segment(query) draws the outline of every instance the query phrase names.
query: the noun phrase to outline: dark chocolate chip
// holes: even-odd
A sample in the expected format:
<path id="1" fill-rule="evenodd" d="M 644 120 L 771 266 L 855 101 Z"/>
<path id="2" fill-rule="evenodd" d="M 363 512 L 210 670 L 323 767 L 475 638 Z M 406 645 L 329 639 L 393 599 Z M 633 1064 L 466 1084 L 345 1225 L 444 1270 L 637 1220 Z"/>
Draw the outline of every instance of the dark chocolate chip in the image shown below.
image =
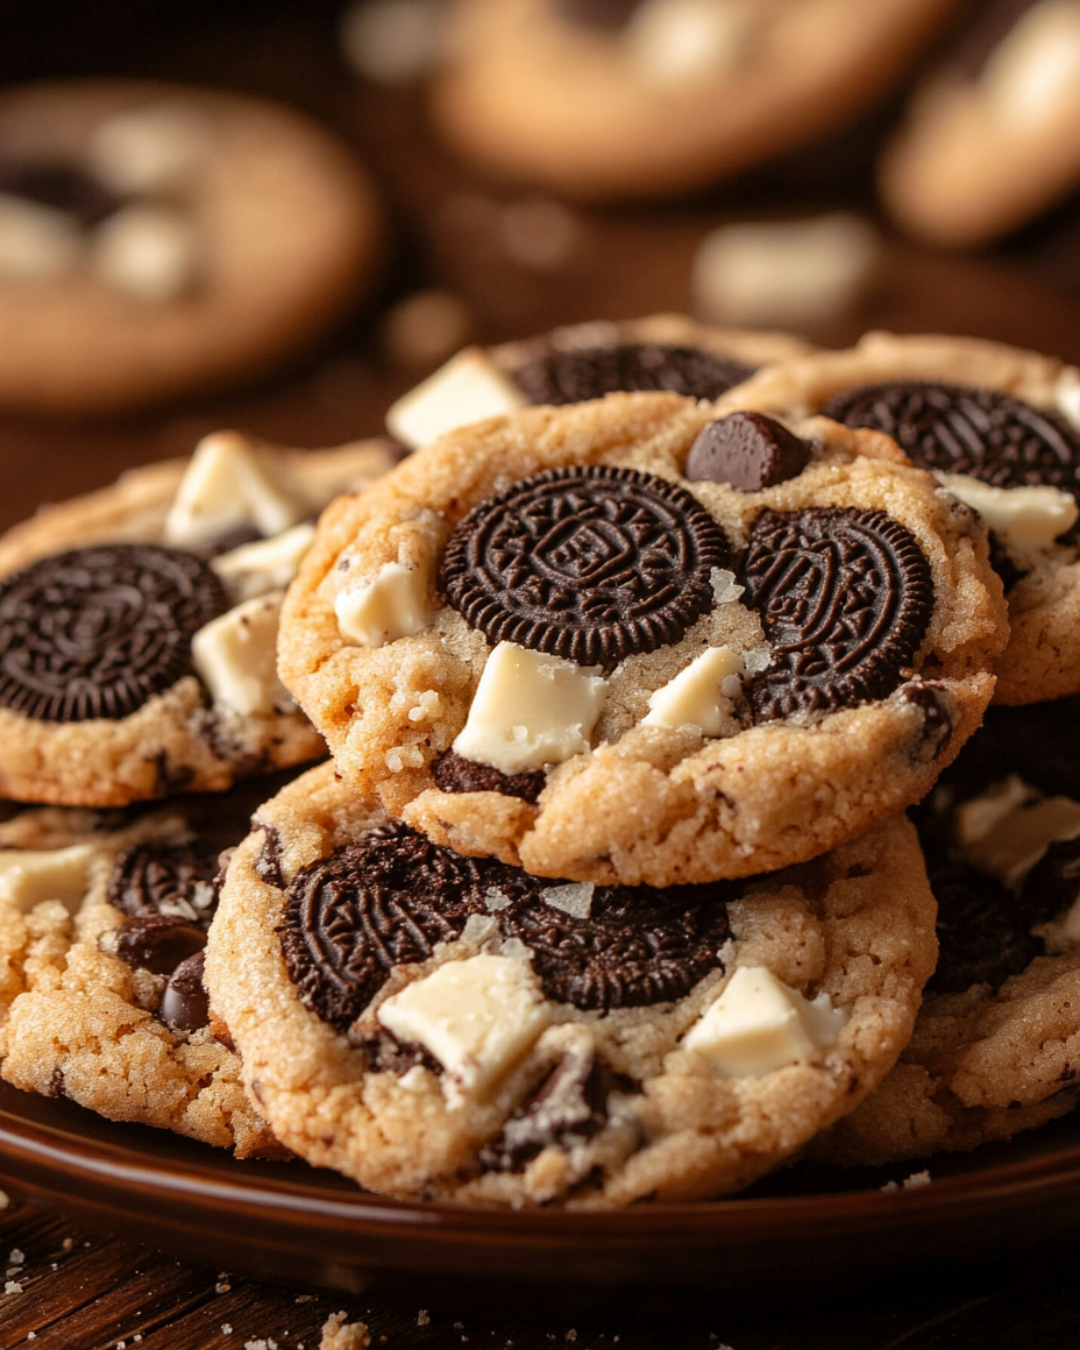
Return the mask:
<path id="1" fill-rule="evenodd" d="M 82 228 L 91 229 L 121 208 L 123 201 L 99 180 L 75 165 L 61 162 L 11 161 L 0 165 L 0 192 L 60 211 L 74 217 Z"/>
<path id="2" fill-rule="evenodd" d="M 217 896 L 218 850 L 204 843 L 189 842 L 176 844 L 146 843 L 129 850 L 117 858 L 108 882 L 108 900 L 127 915 L 159 914 L 182 918 L 208 930 L 216 906 Z"/>
<path id="3" fill-rule="evenodd" d="M 441 848 L 399 824 L 381 828 L 301 870 L 289 886 L 280 937 L 285 962 L 303 1003 L 339 1030 L 346 1030 L 381 989 L 394 965 L 428 960 L 438 942 L 458 937 L 470 913 L 486 912 L 478 863 Z"/>
<path id="4" fill-rule="evenodd" d="M 694 347 L 647 343 L 601 346 L 584 349 L 547 348 L 517 369 L 514 380 L 533 405 L 566 405 L 599 398 L 613 392 L 671 392 L 699 399 L 713 400 L 751 375 L 754 369 Z"/>
<path id="5" fill-rule="evenodd" d="M 504 640 L 586 666 L 612 667 L 625 657 L 679 641 L 686 629 L 716 602 L 710 579 L 712 569 L 728 565 L 728 544 L 721 528 L 687 490 L 665 479 L 625 468 L 595 466 L 544 471 L 521 481 L 507 492 L 475 507 L 454 530 L 443 557 L 441 582 L 449 603 L 494 644 Z"/>
<path id="6" fill-rule="evenodd" d="M 163 994 L 158 1017 L 169 1029 L 177 1033 L 184 1033 L 197 1030 L 209 1024 L 209 1000 L 203 981 L 205 962 L 205 951 L 199 951 L 181 962 L 173 972 Z"/>
<path id="7" fill-rule="evenodd" d="M 190 645 L 193 634 L 227 607 L 223 586 L 212 570 L 191 553 L 147 544 L 117 544 L 91 547 L 48 557 L 6 578 L 0 587 L 0 705 L 37 720 L 54 722 L 125 718 L 190 670 Z"/>
<path id="8" fill-rule="evenodd" d="M 581 26 L 615 32 L 627 24 L 642 0 L 549 0 L 556 12 L 567 21 Z"/>
<path id="9" fill-rule="evenodd" d="M 534 1094 L 514 1112 L 497 1139 L 482 1149 L 479 1156 L 482 1169 L 488 1171 L 517 1172 L 521 1170 L 545 1148 L 555 1146 L 564 1150 L 593 1138 L 607 1123 L 607 1098 L 612 1091 L 633 1092 L 636 1085 L 628 1077 L 614 1072 L 588 1048 L 574 1048 L 569 1050 L 544 1080 Z"/>
<path id="10" fill-rule="evenodd" d="M 825 712 L 885 697 L 897 687 L 919 650 L 933 610 L 933 590 L 929 566 L 913 534 L 882 511 L 813 508 L 797 513 L 762 512 L 755 523 L 744 565 L 745 602 L 759 611 L 772 654 L 769 666 L 749 686 L 754 720 L 759 723 L 800 713 Z"/>
<path id="11" fill-rule="evenodd" d="M 493 766 L 471 761 L 450 750 L 434 761 L 432 771 L 437 786 L 444 792 L 455 793 L 490 791 L 519 798 L 531 803 L 537 802 L 546 780 L 544 770 L 529 771 L 508 775 Z"/>
<path id="12" fill-rule="evenodd" d="M 280 834 L 275 827 L 268 825 L 256 819 L 252 821 L 252 828 L 263 831 L 263 841 L 254 864 L 255 871 L 268 885 L 283 889 L 285 885 Z"/>
<path id="13" fill-rule="evenodd" d="M 595 887 L 588 918 L 575 917 L 545 902 L 544 892 L 555 884 L 506 867 L 494 884 L 511 898 L 511 904 L 495 914 L 504 936 L 519 938 L 532 952 L 532 965 L 548 998 L 588 1011 L 667 1003 L 683 997 L 706 974 L 720 965 L 719 949 L 729 936 L 725 888 L 720 885 L 685 885 L 659 889 L 647 887 Z"/>
<path id="14" fill-rule="evenodd" d="M 911 680 L 901 686 L 896 695 L 901 700 L 912 704 L 922 710 L 923 718 L 920 740 L 920 758 L 931 760 L 938 758 L 947 749 L 955 729 L 950 700 L 944 685 L 933 681 Z"/>
<path id="15" fill-rule="evenodd" d="M 822 408 L 823 414 L 854 428 L 873 428 L 891 435 L 915 464 L 923 468 L 970 476 L 1000 488 L 1047 485 L 1080 497 L 1080 436 L 1062 415 L 1039 409 L 1003 393 L 990 389 L 913 381 L 857 386 L 839 393 Z"/>
<path id="16" fill-rule="evenodd" d="M 707 481 L 728 484 L 741 491 L 754 492 L 773 486 L 798 476 L 810 461 L 811 445 L 797 436 L 776 420 L 756 412 L 737 412 L 707 424 L 694 441 L 686 461 L 685 476 L 689 481 Z"/>
<path id="17" fill-rule="evenodd" d="M 202 929 L 182 918 L 151 914 L 141 914 L 126 918 L 117 933 L 116 953 L 129 967 L 146 969 L 155 974 L 171 975 L 183 961 L 205 948 L 206 935 Z"/>

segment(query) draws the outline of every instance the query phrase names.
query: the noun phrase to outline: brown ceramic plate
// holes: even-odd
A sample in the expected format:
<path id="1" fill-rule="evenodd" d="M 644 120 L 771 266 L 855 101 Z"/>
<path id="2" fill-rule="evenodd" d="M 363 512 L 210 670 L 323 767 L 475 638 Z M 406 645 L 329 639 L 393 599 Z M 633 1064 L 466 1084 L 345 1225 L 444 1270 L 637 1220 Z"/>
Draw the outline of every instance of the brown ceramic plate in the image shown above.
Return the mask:
<path id="1" fill-rule="evenodd" d="M 360 1191 L 340 1177 L 300 1164 L 240 1163 L 219 1151 L 154 1130 L 106 1122 L 67 1102 L 42 1099 L 0 1084 L 0 1182 L 16 1196 L 50 1206 L 131 1241 L 160 1247 L 198 1264 L 307 1281 L 353 1292 L 406 1276 L 415 1295 L 418 1282 L 500 1280 L 600 1285 L 614 1282 L 744 1284 L 762 1276 L 805 1275 L 952 1252 L 962 1243 L 969 1255 L 989 1246 L 1045 1239 L 1080 1224 L 1080 1117 L 1067 1118 L 1005 1146 L 991 1146 L 967 1156 L 931 1161 L 932 1184 L 883 1192 L 881 1186 L 918 1168 L 840 1174 L 791 1168 L 735 1198 L 687 1205 L 646 1205 L 618 1213 L 512 1212 L 394 1203 Z"/>

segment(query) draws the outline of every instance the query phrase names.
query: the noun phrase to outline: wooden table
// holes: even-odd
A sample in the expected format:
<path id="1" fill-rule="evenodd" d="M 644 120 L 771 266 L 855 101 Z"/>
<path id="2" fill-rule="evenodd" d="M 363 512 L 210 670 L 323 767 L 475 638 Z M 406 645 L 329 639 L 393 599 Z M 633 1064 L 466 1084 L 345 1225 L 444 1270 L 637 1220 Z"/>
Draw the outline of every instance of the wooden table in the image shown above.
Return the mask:
<path id="1" fill-rule="evenodd" d="M 127 465 L 188 452 L 201 433 L 228 424 L 295 445 L 318 445 L 379 433 L 387 404 L 425 372 L 393 361 L 380 341 L 383 320 L 396 299 L 424 286 L 447 288 L 465 301 L 473 317 L 472 338 L 491 342 L 578 320 L 690 309 L 690 262 L 699 239 L 715 224 L 733 216 L 839 204 L 871 210 L 867 151 L 876 123 L 837 142 L 828 174 L 803 159 L 679 207 L 572 213 L 575 249 L 554 271 L 527 266 L 501 247 L 497 221 L 521 193 L 482 181 L 445 157 L 427 130 L 416 96 L 359 87 L 335 50 L 336 3 L 267 4 L 255 18 L 242 18 L 199 0 L 167 0 L 144 11 L 110 0 L 76 5 L 40 0 L 34 6 L 13 4 L 0 19 L 0 83 L 51 74 L 155 74 L 268 93 L 306 107 L 338 128 L 379 177 L 395 227 L 396 255 L 375 296 L 336 336 L 294 368 L 256 387 L 124 420 L 82 426 L 0 418 L 0 528 L 25 516 L 40 502 L 102 485 Z M 0 1259 L 7 1258 L 5 1292 L 0 1295 L 0 1349 L 73 1350 L 138 1345 L 146 1350 L 317 1346 L 322 1322 L 338 1308 L 369 1324 L 373 1345 L 489 1348 L 574 1346 L 574 1350 L 690 1350 L 782 1350 L 961 1347 L 1074 1347 L 1080 1344 L 1080 1286 L 1076 1279 L 1077 1243 L 1067 1242 L 921 1268 L 886 1269 L 870 1281 L 832 1278 L 816 1287 L 636 1294 L 494 1289 L 426 1306 L 404 1294 L 374 1303 L 190 1267 L 14 1202 L 0 1217 Z M 1068 210 L 1015 243 L 983 257 L 945 257 L 888 237 L 885 259 L 863 304 L 807 334 L 823 344 L 846 344 L 869 326 L 971 333 L 1037 347 L 1080 362 L 1080 253 Z"/>

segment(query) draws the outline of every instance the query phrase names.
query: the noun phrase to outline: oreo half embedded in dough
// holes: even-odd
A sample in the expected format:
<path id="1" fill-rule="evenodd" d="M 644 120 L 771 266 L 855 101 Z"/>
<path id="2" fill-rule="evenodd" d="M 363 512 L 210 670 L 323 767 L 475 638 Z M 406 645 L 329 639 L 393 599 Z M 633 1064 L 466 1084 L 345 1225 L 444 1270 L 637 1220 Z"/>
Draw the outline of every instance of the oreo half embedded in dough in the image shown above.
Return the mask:
<path id="1" fill-rule="evenodd" d="M 666 479 L 625 468 L 591 467 L 548 470 L 524 479 L 506 493 L 479 504 L 458 525 L 443 554 L 441 582 L 449 603 L 493 644 L 504 641 L 589 666 L 611 667 L 626 657 L 678 641 L 689 626 L 715 602 L 710 572 L 728 565 L 728 543 L 721 528 L 688 491 Z"/>
<path id="2" fill-rule="evenodd" d="M 899 684 L 922 643 L 933 609 L 934 599 L 929 564 L 908 528 L 881 511 L 814 508 L 796 513 L 763 512 L 755 522 L 744 565 L 745 601 L 759 612 L 772 653 L 769 666 L 749 686 L 754 719 L 758 723 L 799 714 L 826 712 L 887 696 Z"/>
<path id="3" fill-rule="evenodd" d="M 811 445 L 790 431 L 781 423 L 761 413 L 738 411 L 710 423 L 698 434 L 687 457 L 685 475 L 688 481 L 706 481 L 727 484 L 742 492 L 756 492 L 797 477 L 810 461 Z"/>
<path id="4" fill-rule="evenodd" d="M 1080 437 L 1065 418 L 992 389 L 913 381 L 854 386 L 833 397 L 821 408 L 822 414 L 854 428 L 870 428 L 890 434 L 918 466 L 947 473 L 964 474 L 1001 488 L 1047 485 L 1080 497 Z"/>
<path id="5" fill-rule="evenodd" d="M 570 913 L 558 903 L 570 888 L 565 883 L 537 877 L 490 859 L 466 859 L 397 824 L 380 828 L 301 871 L 290 886 L 280 938 L 287 969 L 303 1003 L 340 1030 L 346 1030 L 387 981 L 393 966 L 429 960 L 437 943 L 460 937 L 470 914 L 491 914 L 503 939 L 519 939 L 530 949 L 534 968 L 547 997 L 588 1011 L 648 1005 L 680 999 L 707 973 L 720 965 L 719 949 L 729 935 L 724 889 L 715 885 L 651 887 L 573 887 L 587 913 Z"/>
<path id="6" fill-rule="evenodd" d="M 199 927 L 182 918 L 153 914 L 141 914 L 126 918 L 117 933 L 116 944 L 116 955 L 132 968 L 148 969 L 151 973 L 170 975 L 191 956 L 201 952 L 206 942 L 206 933 Z"/>
<path id="7" fill-rule="evenodd" d="M 699 348 L 651 343 L 632 343 L 578 349 L 552 347 L 515 370 L 514 379 L 530 402 L 536 405 L 566 405 L 599 398 L 614 392 L 668 392 L 712 401 L 753 375 L 754 368 Z"/>
<path id="8" fill-rule="evenodd" d="M 469 760 L 450 749 L 432 763 L 432 773 L 438 787 L 444 792 L 457 793 L 492 791 L 534 803 L 538 800 L 546 781 L 544 769 L 513 774 L 505 774 L 494 766 Z"/>
<path id="9" fill-rule="evenodd" d="M 219 870 L 219 849 L 201 842 L 175 843 L 150 842 L 136 846 L 117 857 L 106 888 L 109 902 L 124 913 L 130 915 L 159 914 L 187 919 L 207 930 L 212 919 L 217 897 L 216 881 Z"/>
<path id="10" fill-rule="evenodd" d="M 190 552 L 145 544 L 114 544 L 90 547 L 47 557 L 6 578 L 0 588 L 0 705 L 37 720 L 54 722 L 125 718 L 190 670 L 192 635 L 228 607 L 223 588 L 213 571 Z"/>

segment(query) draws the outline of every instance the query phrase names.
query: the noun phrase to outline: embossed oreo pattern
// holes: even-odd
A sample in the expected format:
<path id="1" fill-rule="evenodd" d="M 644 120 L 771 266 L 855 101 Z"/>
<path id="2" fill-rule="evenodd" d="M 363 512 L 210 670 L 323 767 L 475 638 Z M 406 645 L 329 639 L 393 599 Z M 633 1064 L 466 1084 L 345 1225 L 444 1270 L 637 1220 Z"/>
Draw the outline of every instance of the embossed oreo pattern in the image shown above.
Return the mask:
<path id="1" fill-rule="evenodd" d="M 613 392 L 668 392 L 712 401 L 753 374 L 753 368 L 697 348 L 649 343 L 641 343 L 566 350 L 551 348 L 515 372 L 515 380 L 529 401 L 536 405 L 565 405 L 598 398 Z"/>
<path id="2" fill-rule="evenodd" d="M 198 629 L 222 612 L 227 604 L 221 583 L 209 567 L 191 553 L 147 544 L 116 544 L 92 547 L 48 557 L 6 578 L 0 589 L 0 705 L 39 720 L 57 722 L 124 718 L 189 671 L 191 638 Z"/>
<path id="3" fill-rule="evenodd" d="M 129 850 L 117 858 L 109 878 L 107 890 L 109 902 L 128 915 L 159 914 L 187 919 L 208 930 L 217 901 L 218 850 L 205 844 L 191 842 L 175 844 L 146 843 Z"/>
<path id="4" fill-rule="evenodd" d="M 291 883 L 280 935 L 285 964 L 304 1004 L 339 1030 L 345 1030 L 380 990 L 394 965 L 428 960 L 437 943 L 459 936 L 470 913 L 485 911 L 478 863 L 429 842 L 401 824 L 370 832 L 360 840 L 303 869 Z"/>
<path id="5" fill-rule="evenodd" d="M 919 467 L 970 476 L 1000 488 L 1047 485 L 1080 497 L 1080 437 L 1063 416 L 1037 408 L 996 390 L 923 382 L 898 382 L 853 387 L 837 395 L 822 408 L 823 414 L 854 428 L 869 428 L 890 434 Z"/>
<path id="6" fill-rule="evenodd" d="M 759 723 L 798 714 L 826 712 L 887 696 L 903 679 L 923 640 L 934 606 L 929 564 L 909 530 L 883 512 L 816 508 L 794 513 L 762 512 L 754 526 L 744 565 L 745 601 L 759 611 L 772 654 L 770 665 L 749 686 L 754 720 Z"/>
<path id="7" fill-rule="evenodd" d="M 428 960 L 437 943 L 459 937 L 470 914 L 491 914 L 503 938 L 518 938 L 532 950 L 534 968 L 547 997 L 588 1011 L 647 1005 L 680 999 L 710 970 L 720 966 L 719 949 L 730 934 L 725 900 L 737 892 L 730 883 L 652 889 L 648 887 L 594 887 L 588 918 L 577 918 L 546 902 L 544 893 L 565 883 L 535 877 L 491 859 L 466 859 L 417 835 L 402 824 L 379 828 L 302 870 L 288 888 L 286 910 L 279 934 L 286 967 L 303 1003 L 339 1030 L 345 1031 L 383 987 L 394 966 Z"/>
<path id="8" fill-rule="evenodd" d="M 520 482 L 504 494 L 480 504 L 456 527 L 443 556 L 441 582 L 449 603 L 494 644 L 503 640 L 587 666 L 611 667 L 626 656 L 675 642 L 715 601 L 710 579 L 711 569 L 728 565 L 728 545 L 722 530 L 689 492 L 665 479 L 624 468 L 595 466 L 544 471 Z"/>

